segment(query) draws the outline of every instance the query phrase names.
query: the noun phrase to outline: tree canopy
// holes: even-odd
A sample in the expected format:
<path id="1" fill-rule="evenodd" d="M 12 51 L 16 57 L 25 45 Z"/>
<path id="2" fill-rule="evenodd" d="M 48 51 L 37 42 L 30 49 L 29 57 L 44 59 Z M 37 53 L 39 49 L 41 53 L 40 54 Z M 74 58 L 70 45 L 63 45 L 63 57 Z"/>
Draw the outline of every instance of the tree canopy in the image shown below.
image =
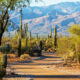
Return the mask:
<path id="1" fill-rule="evenodd" d="M 37 1 L 42 1 L 40 0 L 0 0 L 0 44 L 1 46 L 1 41 L 4 31 L 5 31 L 9 21 L 9 15 L 8 11 L 10 10 L 19 9 L 20 8 L 21 10 L 22 7 L 29 6 L 32 1 L 39 2 Z"/>

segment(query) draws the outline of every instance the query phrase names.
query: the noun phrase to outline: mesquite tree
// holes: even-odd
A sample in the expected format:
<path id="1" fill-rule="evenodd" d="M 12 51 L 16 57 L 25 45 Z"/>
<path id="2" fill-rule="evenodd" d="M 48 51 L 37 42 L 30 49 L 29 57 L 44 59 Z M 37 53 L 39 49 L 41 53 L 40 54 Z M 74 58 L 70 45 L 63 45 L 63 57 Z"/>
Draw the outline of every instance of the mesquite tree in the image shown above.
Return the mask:
<path id="1" fill-rule="evenodd" d="M 2 37 L 4 33 L 6 28 L 9 21 L 9 13 L 7 13 L 11 10 L 18 9 L 26 6 L 27 5 L 28 6 L 32 1 L 36 1 L 37 2 L 39 0 L 0 0 L 0 46 L 1 44 Z"/>

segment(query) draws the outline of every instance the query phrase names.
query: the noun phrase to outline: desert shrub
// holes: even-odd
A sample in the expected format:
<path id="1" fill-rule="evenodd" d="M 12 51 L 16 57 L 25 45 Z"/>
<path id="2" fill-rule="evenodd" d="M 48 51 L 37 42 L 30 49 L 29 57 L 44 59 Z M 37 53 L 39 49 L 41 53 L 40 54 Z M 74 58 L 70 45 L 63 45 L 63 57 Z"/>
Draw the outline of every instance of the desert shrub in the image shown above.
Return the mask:
<path id="1" fill-rule="evenodd" d="M 30 54 L 24 54 L 20 56 L 20 59 L 24 60 L 27 59 L 31 59 L 29 55 Z"/>
<path id="2" fill-rule="evenodd" d="M 65 59 L 65 60 L 69 59 L 73 60 L 71 59 L 74 59 L 75 55 L 75 47 L 74 38 L 70 37 L 61 37 L 63 38 L 59 38 L 58 41 L 58 46 L 57 51 L 58 55 L 59 55 Z"/>
<path id="3" fill-rule="evenodd" d="M 47 51 L 48 49 L 53 47 L 53 38 L 48 38 L 50 39 L 46 39 L 42 40 L 43 44 L 43 50 Z"/>

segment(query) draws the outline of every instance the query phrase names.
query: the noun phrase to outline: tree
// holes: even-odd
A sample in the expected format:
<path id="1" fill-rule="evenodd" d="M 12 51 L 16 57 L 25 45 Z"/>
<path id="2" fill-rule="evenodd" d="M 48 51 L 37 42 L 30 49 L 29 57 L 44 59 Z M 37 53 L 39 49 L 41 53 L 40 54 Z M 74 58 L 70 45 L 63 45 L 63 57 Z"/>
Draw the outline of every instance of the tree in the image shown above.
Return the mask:
<path id="1" fill-rule="evenodd" d="M 74 40 L 75 45 L 75 49 L 77 60 L 78 63 L 80 63 L 80 25 L 75 25 L 71 26 L 68 30 L 68 32 L 70 32 L 73 37 L 74 35 L 75 42 Z"/>
<path id="2" fill-rule="evenodd" d="M 1 42 L 3 34 L 4 33 L 9 21 L 9 15 L 8 11 L 11 10 L 17 9 L 27 6 L 32 2 L 30 1 L 34 1 L 34 0 L 0 0 L 0 44 L 1 46 Z M 40 0 L 35 0 L 35 3 L 36 2 Z"/>

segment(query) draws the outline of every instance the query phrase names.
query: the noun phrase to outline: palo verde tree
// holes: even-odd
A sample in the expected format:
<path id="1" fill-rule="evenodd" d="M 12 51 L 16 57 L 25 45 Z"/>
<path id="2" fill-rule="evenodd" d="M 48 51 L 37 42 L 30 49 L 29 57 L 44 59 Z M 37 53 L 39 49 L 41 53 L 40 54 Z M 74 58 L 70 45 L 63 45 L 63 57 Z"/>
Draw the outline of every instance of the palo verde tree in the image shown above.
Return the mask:
<path id="1" fill-rule="evenodd" d="M 75 49 L 77 60 L 78 63 L 80 63 L 80 25 L 75 25 L 71 26 L 68 30 L 74 38 L 75 39 L 74 44 L 75 42 Z"/>
<path id="2" fill-rule="evenodd" d="M 19 9 L 22 7 L 28 6 L 32 1 L 35 1 L 36 2 L 40 0 L 0 0 L 0 46 L 1 44 L 2 37 L 8 24 L 9 20 L 9 13 L 8 13 L 10 10 Z"/>

